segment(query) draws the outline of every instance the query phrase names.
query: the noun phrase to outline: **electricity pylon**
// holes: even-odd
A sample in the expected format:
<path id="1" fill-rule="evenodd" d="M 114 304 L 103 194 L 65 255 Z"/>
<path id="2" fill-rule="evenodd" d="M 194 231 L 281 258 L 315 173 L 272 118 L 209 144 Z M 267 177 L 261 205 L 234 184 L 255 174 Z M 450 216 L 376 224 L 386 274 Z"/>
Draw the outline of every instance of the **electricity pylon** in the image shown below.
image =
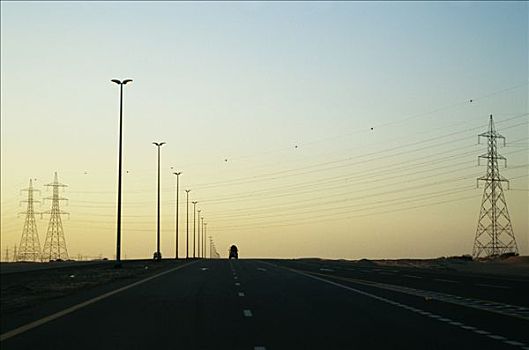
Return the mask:
<path id="1" fill-rule="evenodd" d="M 16 254 L 15 260 L 20 261 L 41 261 L 41 250 L 37 227 L 35 219 L 35 214 L 41 214 L 39 213 L 35 213 L 33 204 L 40 201 L 34 200 L 34 192 L 39 190 L 33 189 L 32 180 L 30 179 L 28 188 L 21 190 L 29 193 L 26 201 L 22 201 L 23 203 L 27 203 L 27 211 L 19 214 L 26 214 L 22 235 L 17 256 Z"/>
<path id="2" fill-rule="evenodd" d="M 507 253 L 519 254 L 502 186 L 502 182 L 506 182 L 508 186 L 508 180 L 501 176 L 499 170 L 498 160 L 503 160 L 506 167 L 506 158 L 501 155 L 497 152 L 497 139 L 502 139 L 505 146 L 505 137 L 498 133 L 495 128 L 492 115 L 490 115 L 489 128 L 485 133 L 479 134 L 478 139 L 478 144 L 482 136 L 487 138 L 488 148 L 488 152 L 478 157 L 478 166 L 480 159 L 487 159 L 487 170 L 486 175 L 477 179 L 478 187 L 481 180 L 485 183 L 481 206 L 473 250 L 473 256 L 476 258 L 482 256 L 498 256 Z"/>
<path id="3" fill-rule="evenodd" d="M 50 218 L 47 231 L 42 257 L 43 260 L 55 260 L 59 259 L 63 260 L 67 260 L 68 256 L 62 223 L 61 214 L 69 214 L 60 210 L 59 204 L 61 200 L 66 200 L 66 198 L 59 197 L 59 188 L 68 186 L 58 182 L 57 172 L 55 172 L 54 181 L 55 182 L 45 185 L 53 188 L 53 194 L 51 198 L 45 198 L 52 200 L 52 209 L 44 214 L 50 214 Z"/>
<path id="4" fill-rule="evenodd" d="M 215 244 L 213 241 L 212 236 L 209 236 L 210 246 L 210 258 L 212 259 L 216 259 L 220 258 L 220 255 L 216 249 Z"/>

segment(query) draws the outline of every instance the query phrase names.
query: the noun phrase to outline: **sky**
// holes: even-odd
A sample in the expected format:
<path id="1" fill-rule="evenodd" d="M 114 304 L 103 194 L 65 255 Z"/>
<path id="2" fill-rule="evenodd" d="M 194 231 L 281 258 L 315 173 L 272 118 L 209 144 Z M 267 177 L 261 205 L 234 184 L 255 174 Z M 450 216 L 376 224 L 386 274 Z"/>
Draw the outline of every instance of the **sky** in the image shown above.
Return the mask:
<path id="1" fill-rule="evenodd" d="M 191 189 L 189 201 L 196 201 L 219 254 L 226 256 L 230 244 L 238 245 L 241 257 L 404 258 L 423 258 L 471 254 L 483 190 L 476 187 L 476 178 L 485 174 L 486 168 L 478 165 L 477 157 L 487 151 L 476 135 L 486 130 L 490 113 L 508 144 L 499 150 L 509 161 L 501 174 L 512 181 L 505 193 L 520 254 L 529 255 L 528 126 L 528 2 L 260 2 L 45 2 L 1 1 L 1 254 L 19 244 L 24 221 L 25 193 L 30 178 L 38 190 L 36 212 L 50 210 L 48 185 L 57 171 L 60 182 L 68 185 L 60 194 L 69 200 L 62 202 L 64 232 L 70 257 L 114 257 L 116 246 L 117 169 L 119 117 L 119 88 L 110 79 L 134 79 L 124 88 L 122 257 L 149 258 L 156 249 L 156 149 L 152 141 L 166 141 L 161 150 L 161 249 L 163 257 L 175 256 L 175 171 L 180 171 L 179 256 L 185 256 L 186 214 L 185 189 Z M 40 241 L 43 245 L 50 215 L 36 216 Z M 193 212 L 190 204 L 190 236 L 193 232 Z"/>

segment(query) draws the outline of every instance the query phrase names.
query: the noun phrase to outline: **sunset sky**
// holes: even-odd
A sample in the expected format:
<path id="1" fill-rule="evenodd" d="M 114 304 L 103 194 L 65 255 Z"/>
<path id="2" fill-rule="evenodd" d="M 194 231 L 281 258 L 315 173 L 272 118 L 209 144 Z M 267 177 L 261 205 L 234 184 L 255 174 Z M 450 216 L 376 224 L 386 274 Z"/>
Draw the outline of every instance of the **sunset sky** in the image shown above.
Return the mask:
<path id="1" fill-rule="evenodd" d="M 506 197 L 520 253 L 529 255 L 528 192 L 529 143 L 528 68 L 528 2 L 128 2 L 1 2 L 1 254 L 19 244 L 24 221 L 24 189 L 32 178 L 42 200 L 52 194 L 43 186 L 53 181 L 54 171 L 68 187 L 60 194 L 70 200 L 60 205 L 71 215 L 62 217 L 69 255 L 115 257 L 119 99 L 119 87 L 109 80 L 130 78 L 135 81 L 124 88 L 123 197 L 123 258 L 150 258 L 156 247 L 156 149 L 152 141 L 166 141 L 162 149 L 162 256 L 175 256 L 175 171 L 182 171 L 180 201 L 180 256 L 185 255 L 185 189 L 191 189 L 190 200 L 197 200 L 219 252 L 225 257 L 230 244 L 238 244 L 241 257 L 419 258 L 471 254 L 483 189 L 476 189 L 476 178 L 485 174 L 486 167 L 477 165 L 477 157 L 486 152 L 485 144 L 477 144 L 478 134 L 487 130 L 488 116 L 493 114 L 498 131 L 507 138 L 507 146 L 499 150 L 509 161 L 501 174 L 512 181 Z M 37 219 L 40 241 L 43 246 L 49 215 Z M 50 210 L 51 201 L 43 201 L 36 211 Z"/>

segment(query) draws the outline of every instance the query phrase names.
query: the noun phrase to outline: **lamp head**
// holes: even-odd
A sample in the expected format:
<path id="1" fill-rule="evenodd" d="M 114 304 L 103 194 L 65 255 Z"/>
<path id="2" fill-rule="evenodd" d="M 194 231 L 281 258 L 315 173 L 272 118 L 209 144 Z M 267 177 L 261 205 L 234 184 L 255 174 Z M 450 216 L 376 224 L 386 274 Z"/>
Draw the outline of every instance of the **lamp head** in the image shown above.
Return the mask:
<path id="1" fill-rule="evenodd" d="M 126 79 L 122 81 L 121 81 L 117 79 L 112 79 L 111 82 L 113 82 L 119 85 L 124 85 L 128 83 L 134 81 L 131 79 Z"/>

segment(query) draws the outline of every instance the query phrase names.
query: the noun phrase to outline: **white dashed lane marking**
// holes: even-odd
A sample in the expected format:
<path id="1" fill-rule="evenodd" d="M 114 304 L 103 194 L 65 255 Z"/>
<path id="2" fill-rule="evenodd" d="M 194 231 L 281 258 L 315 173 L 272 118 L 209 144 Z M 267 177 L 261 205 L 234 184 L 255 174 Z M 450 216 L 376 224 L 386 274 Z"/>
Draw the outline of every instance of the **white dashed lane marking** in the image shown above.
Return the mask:
<path id="1" fill-rule="evenodd" d="M 266 347 L 262 346 L 256 346 L 255 345 L 254 350 L 266 350 Z"/>
<path id="2" fill-rule="evenodd" d="M 488 337 L 496 340 L 505 340 L 505 337 L 497 335 L 488 335 Z"/>
<path id="3" fill-rule="evenodd" d="M 459 283 L 458 281 L 443 279 L 434 279 L 434 281 L 449 283 Z"/>
<path id="4" fill-rule="evenodd" d="M 506 289 L 510 289 L 510 287 L 504 286 L 495 285 L 485 284 L 475 284 L 478 286 L 490 288 Z"/>
<path id="5" fill-rule="evenodd" d="M 244 292 L 239 292 L 238 295 L 240 297 L 244 297 L 245 296 Z"/>
<path id="6" fill-rule="evenodd" d="M 240 286 L 240 283 L 238 282 L 235 283 L 236 286 Z"/>
<path id="7" fill-rule="evenodd" d="M 422 279 L 422 277 L 413 275 L 404 275 L 404 277 L 412 278 L 417 279 Z"/>
<path id="8" fill-rule="evenodd" d="M 257 268 L 257 270 L 262 271 L 268 271 L 264 268 Z"/>
<path id="9" fill-rule="evenodd" d="M 522 343 L 517 341 L 505 340 L 504 343 L 515 346 L 523 346 L 526 345 Z"/>
<path id="10" fill-rule="evenodd" d="M 253 315 L 251 311 L 252 310 L 246 309 L 242 311 L 244 312 L 243 313 L 245 317 L 252 317 Z"/>

